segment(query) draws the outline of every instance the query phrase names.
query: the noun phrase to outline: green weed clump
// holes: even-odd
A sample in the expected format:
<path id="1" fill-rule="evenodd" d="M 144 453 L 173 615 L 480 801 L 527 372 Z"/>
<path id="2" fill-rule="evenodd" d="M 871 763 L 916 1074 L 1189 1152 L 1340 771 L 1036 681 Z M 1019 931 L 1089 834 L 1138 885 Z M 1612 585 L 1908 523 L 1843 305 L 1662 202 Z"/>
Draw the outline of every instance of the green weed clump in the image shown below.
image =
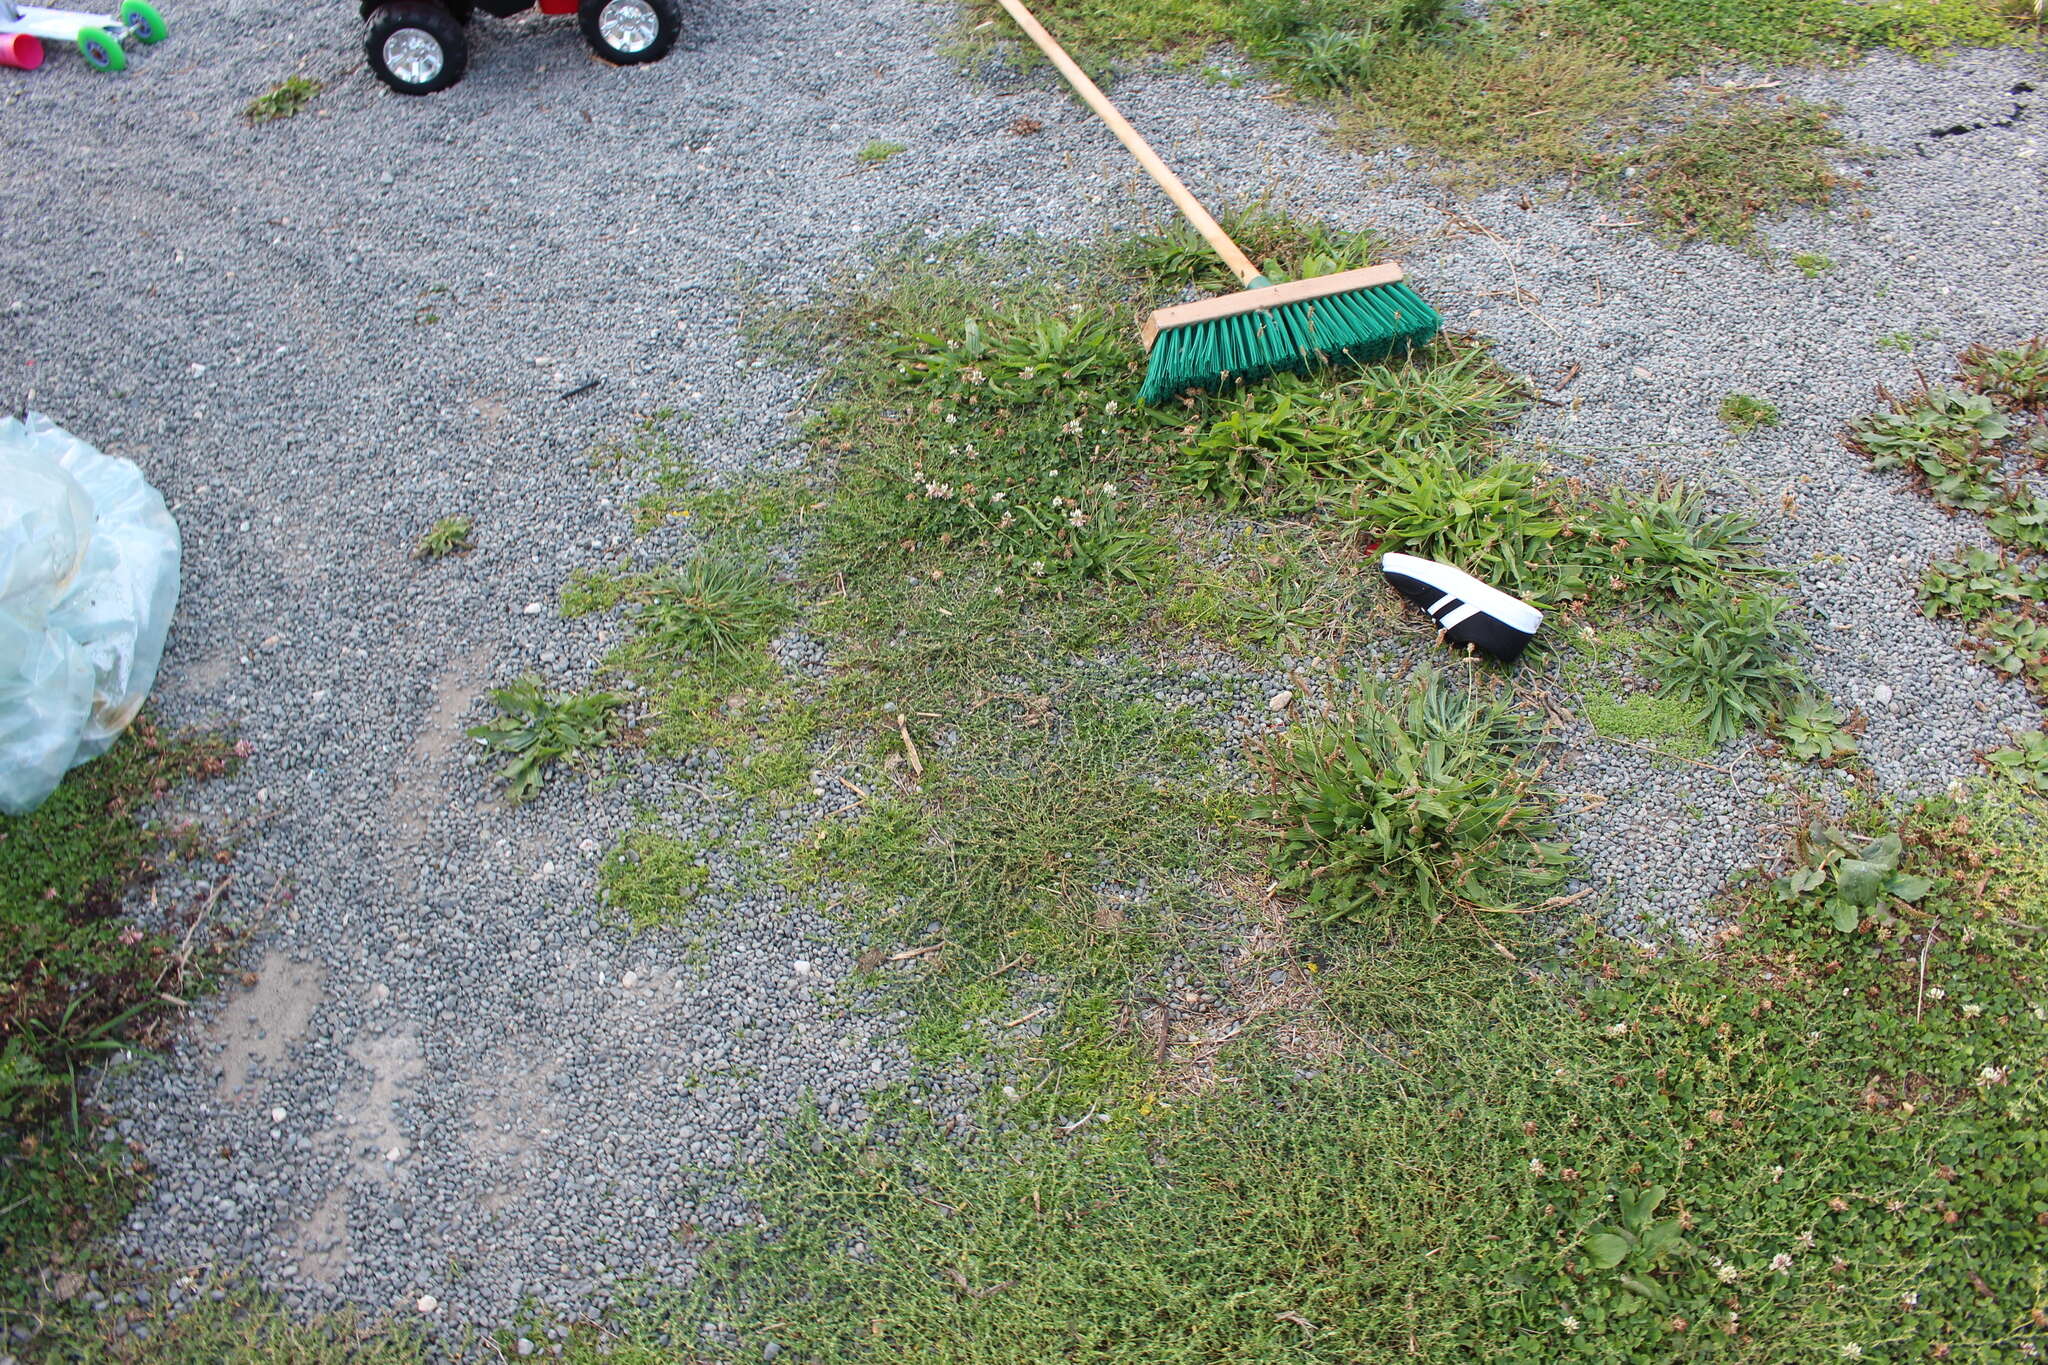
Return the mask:
<path id="1" fill-rule="evenodd" d="M 467 735 L 490 750 L 510 756 L 499 772 L 507 804 L 520 804 L 538 794 L 551 769 L 560 761 L 581 762 L 607 745 L 616 731 L 616 712 L 626 698 L 612 693 L 565 694 L 545 691 L 538 675 L 528 675 L 489 693 L 498 716 L 468 729 Z"/>
<path id="2" fill-rule="evenodd" d="M 1646 638 L 1645 664 L 1674 691 L 1697 704 L 1710 742 L 1719 743 L 1736 738 L 1746 724 L 1763 728 L 1775 723 L 1805 684 L 1805 673 L 1791 658 L 1791 651 L 1806 641 L 1805 629 L 1789 618 L 1793 604 L 1780 594 L 1759 588 L 1731 595 L 1715 592 L 1700 584 L 1681 588 L 1665 623 Z"/>
<path id="3" fill-rule="evenodd" d="M 1722 400 L 1718 414 L 1722 423 L 1737 433 L 1746 433 L 1761 427 L 1778 425 L 1781 414 L 1775 405 L 1766 400 L 1747 394 L 1731 393 Z"/>
<path id="4" fill-rule="evenodd" d="M 2048 732 L 2033 729 L 2016 736 L 2013 744 L 1984 754 L 1984 762 L 1989 769 L 2038 794 L 2048 796 Z"/>
<path id="5" fill-rule="evenodd" d="M 642 578 L 629 595 L 639 604 L 632 621 L 636 633 L 634 649 L 654 658 L 677 661 L 698 657 L 729 658 L 769 637 L 788 620 L 791 608 L 764 566 L 736 559 L 699 554 L 679 569 L 660 571 Z"/>
<path id="6" fill-rule="evenodd" d="M 1955 560 L 1932 563 L 1924 572 L 1918 590 L 1923 614 L 1931 617 L 1949 616 L 1971 625 L 1997 610 L 2048 602 L 2048 563 L 2018 563 L 2006 554 L 1971 546 Z"/>
<path id="7" fill-rule="evenodd" d="M 320 83 L 309 78 L 295 75 L 280 82 L 264 94 L 253 100 L 244 110 L 244 118 L 253 125 L 294 117 L 305 109 L 323 89 Z"/>
<path id="8" fill-rule="evenodd" d="M 1957 379 L 1971 390 L 1990 397 L 2004 406 L 2018 410 L 2039 410 L 2048 407 L 2048 337 L 2037 336 L 2010 347 L 1995 348 L 1982 344 L 1973 345 L 1959 355 Z"/>
<path id="9" fill-rule="evenodd" d="M 944 749 L 921 746 L 930 757 L 916 793 L 878 801 L 861 820 L 829 830 L 819 846 L 819 869 L 854 889 L 856 919 L 872 933 L 914 936 L 927 921 L 940 924 L 945 939 L 993 962 L 1022 951 L 1075 972 L 1091 961 L 1124 962 L 1154 953 L 1153 929 L 1192 892 L 1185 880 L 1216 852 L 1208 809 L 1194 783 L 1202 746 L 1184 723 L 1149 702 L 1094 699 L 1077 691 L 1059 699 L 1057 718 L 1020 726 L 1017 702 L 985 706 Z M 1141 886 L 1144 895 L 1117 894 Z"/>
<path id="10" fill-rule="evenodd" d="M 2048 703 L 2048 560 L 2048 505 L 2025 480 L 2005 477 L 2007 461 L 2048 453 L 2048 424 L 2032 387 L 2037 366 L 2048 365 L 2048 350 L 2030 341 L 2002 351 L 1975 345 L 1958 356 L 1959 375 L 1971 390 L 1925 388 L 1850 423 L 1844 442 L 1869 458 L 1874 468 L 1906 470 L 1918 487 L 1942 505 L 1979 514 L 1985 529 L 2002 547 L 1997 553 L 1973 546 L 1955 560 L 1930 564 L 1918 585 L 1924 614 L 1956 618 L 1969 630 L 1964 643 L 1997 672 L 2020 678 L 2044 703 Z"/>
<path id="11" fill-rule="evenodd" d="M 1826 155 L 1850 150 L 1848 141 L 1831 121 L 1832 109 L 1802 102 L 1775 107 L 1741 103 L 1720 110 L 1697 113 L 1670 134 L 1606 158 L 1597 181 L 1604 191 L 1642 207 L 1665 235 L 1680 240 L 1700 240 L 1754 248 L 1757 218 L 1795 208 L 1825 209 L 1839 191 L 1858 184 L 1833 170 Z"/>
<path id="12" fill-rule="evenodd" d="M 2014 431 L 2011 420 L 1988 397 L 1935 387 L 1893 401 L 1889 411 L 1874 412 L 1851 422 L 1845 440 L 1849 448 L 1868 457 L 1874 469 L 1904 469 L 1944 506 L 1987 513 L 1999 502 L 2000 490 L 1996 482 L 2001 458 L 1996 445 Z"/>
<path id="13" fill-rule="evenodd" d="M 1798 761 L 1833 766 L 1849 761 L 1860 751 L 1855 734 L 1862 728 L 1861 719 L 1852 720 L 1826 698 L 1809 694 L 1798 697 L 1781 716 L 1776 731 L 1786 756 Z"/>
<path id="14" fill-rule="evenodd" d="M 431 560 L 467 553 L 473 548 L 473 521 L 469 516 L 453 515 L 438 520 L 423 533 L 413 552 L 413 558 Z"/>
<path id="15" fill-rule="evenodd" d="M 1271 861 L 1280 888 L 1299 894 L 1315 918 L 1327 923 L 1394 917 L 1410 906 L 1435 917 L 1455 909 L 1511 913 L 1528 906 L 1531 895 L 1560 881 L 1566 864 L 1548 816 L 1548 800 L 1518 760 L 1534 740 L 1512 698 L 1456 685 L 1428 671 L 1405 683 L 1361 682 L 1351 718 L 1291 735 L 1269 761 L 1275 792 L 1252 808 L 1278 837 Z"/>
<path id="16" fill-rule="evenodd" d="M 222 741 L 205 736 L 168 737 L 146 718 L 133 725 L 109 753 L 73 771 L 37 811 L 21 817 L 0 816 L 0 1032 L 0 1121 L 21 1137 L 72 1106 L 74 1076 L 106 1051 L 125 1046 L 161 1011 L 160 991 L 203 969 L 207 958 L 177 957 L 165 936 L 138 929 L 119 912 L 126 892 L 157 877 L 164 866 L 203 851 L 196 831 L 170 831 L 146 817 L 148 805 L 184 782 L 220 776 L 234 768 L 237 754 Z"/>
<path id="17" fill-rule="evenodd" d="M 1172 477 L 1229 508 L 1254 503 L 1271 510 L 1300 510 L 1330 500 L 1333 490 L 1386 479 L 1388 459 L 1407 455 L 1442 464 L 1447 454 L 1468 460 L 1494 448 L 1496 432 L 1528 406 L 1526 388 L 1491 361 L 1483 345 L 1452 340 L 1422 358 L 1338 375 L 1282 376 L 1212 401 L 1208 420 L 1175 457 Z"/>

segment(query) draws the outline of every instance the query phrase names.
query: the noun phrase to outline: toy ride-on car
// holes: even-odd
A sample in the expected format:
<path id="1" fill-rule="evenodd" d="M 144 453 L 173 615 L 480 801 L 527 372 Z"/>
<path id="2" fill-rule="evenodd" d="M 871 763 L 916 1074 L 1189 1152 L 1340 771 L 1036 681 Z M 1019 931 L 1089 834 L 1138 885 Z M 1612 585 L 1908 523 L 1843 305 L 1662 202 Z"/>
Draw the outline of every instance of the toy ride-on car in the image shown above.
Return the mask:
<path id="1" fill-rule="evenodd" d="M 365 50 L 371 70 L 395 92 L 411 95 L 432 94 L 455 84 L 465 72 L 468 56 L 465 26 L 477 10 L 502 18 L 534 7 L 536 0 L 361 0 L 361 11 L 367 23 Z M 537 0 L 542 14 L 577 15 L 582 33 L 597 55 L 617 65 L 657 61 L 668 53 L 680 32 L 680 0 Z"/>
<path id="2" fill-rule="evenodd" d="M 0 0 L 0 66 L 32 70 L 42 64 L 44 42 L 73 42 L 88 65 L 95 70 L 115 73 L 124 69 L 128 61 L 121 42 L 129 37 L 144 45 L 162 41 L 167 32 L 164 20 L 146 0 L 123 0 L 113 17 L 18 4 L 13 0 Z"/>

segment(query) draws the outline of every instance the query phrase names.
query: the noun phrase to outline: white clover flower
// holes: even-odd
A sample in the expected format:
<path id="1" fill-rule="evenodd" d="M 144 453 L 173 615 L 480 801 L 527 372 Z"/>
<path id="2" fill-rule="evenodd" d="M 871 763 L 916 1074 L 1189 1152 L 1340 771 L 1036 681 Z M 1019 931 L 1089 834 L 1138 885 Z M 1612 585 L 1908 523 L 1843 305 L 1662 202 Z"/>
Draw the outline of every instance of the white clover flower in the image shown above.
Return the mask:
<path id="1" fill-rule="evenodd" d="M 1087 517 L 1080 509 L 1076 508 L 1068 513 L 1067 520 L 1071 527 L 1078 529 L 1085 525 Z"/>
<path id="2" fill-rule="evenodd" d="M 1572 1315 L 1567 1314 L 1560 1318 L 1560 1325 L 1569 1333 L 1576 1333 L 1580 1330 L 1581 1324 L 1579 1319 Z"/>
<path id="3" fill-rule="evenodd" d="M 1117 489 L 1115 483 L 1106 483 L 1102 485 L 1102 495 L 1108 498 L 1114 498 L 1117 494 Z"/>
<path id="4" fill-rule="evenodd" d="M 1938 1000 L 1944 999 L 1946 995 L 1945 989 L 1937 985 L 1928 988 L 1926 994 L 1929 999 Z"/>
<path id="5" fill-rule="evenodd" d="M 1977 1079 L 1979 1084 L 1987 1086 L 2002 1085 L 2007 1082 L 2008 1074 L 2005 1068 L 1995 1066 L 1987 1064 L 1979 1070 Z"/>
<path id="6" fill-rule="evenodd" d="M 1863 1349 L 1861 1344 L 1851 1342 L 1838 1345 L 1838 1355 L 1845 1359 L 1861 1359 L 1863 1355 Z"/>
<path id="7" fill-rule="evenodd" d="M 949 411 L 945 414 L 945 422 L 949 425 L 957 425 L 958 418 L 956 413 Z"/>
<path id="8" fill-rule="evenodd" d="M 1606 1031 L 1609 1036 L 1618 1037 L 1626 1035 L 1629 1031 L 1629 1025 L 1625 1022 L 1616 1022 L 1608 1026 Z"/>
<path id="9" fill-rule="evenodd" d="M 1725 1284 L 1732 1284 L 1739 1279 L 1741 1273 L 1738 1267 L 1725 1261 L 1717 1263 L 1715 1271 L 1716 1277 L 1719 1281 Z"/>
<path id="10" fill-rule="evenodd" d="M 1545 1163 L 1540 1159 L 1532 1158 L 1528 1165 L 1529 1172 L 1533 1175 L 1541 1176 L 1545 1173 L 1546 1169 Z"/>
<path id="11" fill-rule="evenodd" d="M 1120 405 L 1118 401 L 1114 399 L 1110 399 L 1104 406 L 1104 413 L 1108 416 L 1114 416 L 1120 409 Z"/>
<path id="12" fill-rule="evenodd" d="M 970 366 L 962 373 L 971 385 L 979 385 L 985 382 L 985 376 L 978 366 Z"/>
<path id="13" fill-rule="evenodd" d="M 1919 1302 L 1919 1297 L 1917 1291 L 1907 1291 L 1901 1295 L 1901 1306 L 1908 1309 L 1917 1309 Z"/>
<path id="14" fill-rule="evenodd" d="M 1063 434 L 1076 435 L 1080 434 L 1082 430 L 1082 421 L 1076 417 L 1063 425 L 1062 430 Z"/>
<path id="15" fill-rule="evenodd" d="M 994 491 L 989 496 L 989 501 L 994 504 L 1000 504 L 1006 501 L 1006 494 L 1001 491 Z"/>
<path id="16" fill-rule="evenodd" d="M 1772 1179 L 1772 1183 L 1779 1183 L 1785 1173 L 1785 1168 L 1781 1165 L 1775 1165 L 1769 1169 Z"/>
<path id="17" fill-rule="evenodd" d="M 1795 1241 L 1795 1245 L 1800 1251 L 1813 1250 L 1816 1240 L 1814 1233 L 1809 1230 L 1801 1233 Z"/>
<path id="18" fill-rule="evenodd" d="M 1033 575 L 1042 575 L 1046 572 L 1043 560 L 1032 561 L 1027 570 Z"/>
<path id="19" fill-rule="evenodd" d="M 1961 1006 L 1960 1011 L 1964 1018 L 1973 1019 L 1980 1018 L 1985 1011 L 1981 1005 L 1974 1003 L 1969 1003 Z"/>
<path id="20" fill-rule="evenodd" d="M 1788 1272 L 1793 1263 L 1793 1257 L 1788 1253 L 1781 1252 L 1775 1255 L 1770 1262 L 1770 1269 L 1781 1274 Z"/>

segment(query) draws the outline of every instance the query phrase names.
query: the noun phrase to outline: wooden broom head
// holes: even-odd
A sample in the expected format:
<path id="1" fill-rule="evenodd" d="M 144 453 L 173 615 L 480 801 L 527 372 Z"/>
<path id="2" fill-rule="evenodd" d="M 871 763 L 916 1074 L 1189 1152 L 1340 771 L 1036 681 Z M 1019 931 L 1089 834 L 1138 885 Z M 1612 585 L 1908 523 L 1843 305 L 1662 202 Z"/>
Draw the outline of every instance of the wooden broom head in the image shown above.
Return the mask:
<path id="1" fill-rule="evenodd" d="M 1165 307 L 1152 313 L 1142 328 L 1142 338 L 1149 351 L 1160 332 L 1251 312 L 1263 311 L 1322 297 L 1393 284 L 1404 278 L 1404 271 L 1397 261 L 1274 285 L 1261 286 L 1213 298 Z"/>

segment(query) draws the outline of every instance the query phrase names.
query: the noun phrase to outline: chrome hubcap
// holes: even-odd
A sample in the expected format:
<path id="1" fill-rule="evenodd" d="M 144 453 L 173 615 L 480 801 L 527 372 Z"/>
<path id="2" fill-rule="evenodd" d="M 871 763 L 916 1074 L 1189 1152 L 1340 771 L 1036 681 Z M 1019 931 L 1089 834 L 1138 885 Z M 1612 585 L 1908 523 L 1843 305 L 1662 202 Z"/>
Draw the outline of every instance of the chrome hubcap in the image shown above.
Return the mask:
<path id="1" fill-rule="evenodd" d="M 402 28 L 389 35 L 383 44 L 382 56 L 388 70 L 408 85 L 424 85 L 441 73 L 444 65 L 444 56 L 441 45 L 431 34 L 417 28 Z"/>
<path id="2" fill-rule="evenodd" d="M 610 0 L 599 14 L 597 26 L 608 46 L 617 53 L 630 54 L 644 51 L 653 44 L 659 33 L 659 19 L 653 8 L 643 0 Z"/>

